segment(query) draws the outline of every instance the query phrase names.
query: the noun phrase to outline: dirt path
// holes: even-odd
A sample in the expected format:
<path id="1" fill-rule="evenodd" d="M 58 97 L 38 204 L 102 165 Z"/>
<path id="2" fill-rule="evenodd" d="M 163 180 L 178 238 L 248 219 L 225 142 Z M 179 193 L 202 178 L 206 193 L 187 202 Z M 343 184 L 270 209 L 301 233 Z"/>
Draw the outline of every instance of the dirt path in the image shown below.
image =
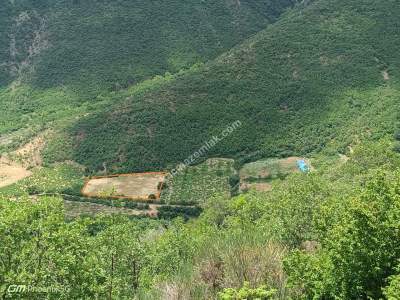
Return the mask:
<path id="1" fill-rule="evenodd" d="M 4 157 L 0 157 L 0 188 L 13 184 L 33 174 L 31 172 L 25 168 L 18 164 L 11 161 Z"/>
<path id="2" fill-rule="evenodd" d="M 125 208 L 115 207 L 111 207 L 99 204 L 87 202 L 83 202 L 71 201 L 64 199 L 64 205 L 66 210 L 66 214 L 70 217 L 76 217 L 82 214 L 97 215 L 95 214 L 104 213 L 109 214 L 120 213 L 133 216 L 140 216 L 157 217 L 159 208 L 166 205 L 160 204 L 149 204 L 149 209 L 140 210 L 136 209 Z M 195 206 L 190 206 L 170 205 L 170 207 L 193 207 Z"/>

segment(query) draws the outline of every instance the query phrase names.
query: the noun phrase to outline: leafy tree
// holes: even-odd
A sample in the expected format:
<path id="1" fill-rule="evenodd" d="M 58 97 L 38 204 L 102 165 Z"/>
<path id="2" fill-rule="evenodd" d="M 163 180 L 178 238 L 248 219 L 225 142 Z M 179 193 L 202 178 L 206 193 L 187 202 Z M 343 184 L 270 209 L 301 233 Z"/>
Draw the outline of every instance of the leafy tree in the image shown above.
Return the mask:
<path id="1" fill-rule="evenodd" d="M 400 254 L 400 238 L 399 234 L 400 226 L 400 176 L 398 172 L 395 176 L 379 174 L 370 182 L 365 190 L 360 196 L 350 200 L 348 205 L 333 223 L 329 215 L 335 214 L 328 210 L 319 216 L 323 220 L 319 223 L 322 249 L 315 254 L 300 254 L 296 252 L 286 261 L 286 267 L 289 274 L 290 282 L 296 287 L 303 290 L 306 298 L 321 298 L 326 297 L 330 298 L 351 299 L 369 297 L 376 299 L 382 296 L 382 289 L 386 284 L 387 278 L 396 273 L 396 268 Z M 324 223 L 324 219 L 330 220 Z"/>
<path id="2" fill-rule="evenodd" d="M 174 220 L 171 227 L 155 241 L 151 242 L 147 256 L 150 262 L 143 279 L 150 285 L 156 282 L 165 280 L 179 272 L 179 271 L 186 262 L 191 261 L 193 256 L 196 238 L 195 236 L 191 235 L 189 229 L 184 224 L 182 219 L 179 218 Z"/>
<path id="3" fill-rule="evenodd" d="M 396 300 L 400 299 L 400 274 L 398 273 L 395 275 L 393 275 L 389 277 L 389 285 L 383 289 L 383 293 L 386 297 L 389 300 Z"/>
<path id="4" fill-rule="evenodd" d="M 7 285 L 14 284 L 21 284 L 50 290 L 45 296 L 49 299 L 74 299 L 94 296 L 97 283 L 96 275 L 99 270 L 96 265 L 91 247 L 91 240 L 86 229 L 85 221 L 79 222 L 65 223 L 62 202 L 55 198 L 43 197 L 37 202 L 30 199 L 20 199 L 11 201 L 7 199 L 0 199 L 0 282 Z M 43 293 L 28 293 L 26 297 L 33 299 L 43 299 Z"/>
<path id="5" fill-rule="evenodd" d="M 100 287 L 100 293 L 103 297 L 108 299 L 133 298 L 136 292 L 141 286 L 141 274 L 146 264 L 146 244 L 140 240 L 140 232 L 134 223 L 130 222 L 125 218 L 114 215 L 110 217 L 105 217 L 97 222 L 106 227 L 97 235 L 94 247 L 99 251 L 96 251 L 98 260 L 102 270 L 102 280 L 103 284 Z"/>

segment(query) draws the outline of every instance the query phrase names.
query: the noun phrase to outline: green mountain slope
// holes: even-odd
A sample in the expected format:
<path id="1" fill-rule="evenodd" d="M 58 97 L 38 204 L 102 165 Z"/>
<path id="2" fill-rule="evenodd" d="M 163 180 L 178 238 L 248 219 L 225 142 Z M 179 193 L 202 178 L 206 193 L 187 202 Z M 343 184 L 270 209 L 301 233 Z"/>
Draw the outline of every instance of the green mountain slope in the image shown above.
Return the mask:
<path id="1" fill-rule="evenodd" d="M 128 86 L 136 86 L 144 79 L 171 73 L 214 58 L 276 20 L 295 0 L 197 1 L 118 1 L 32 0 L 10 1 L 6 0 L 0 8 L 0 108 L 0 152 L 9 151 L 47 129 L 58 131 L 86 114 L 106 109 L 120 98 L 121 93 L 114 92 Z"/>
<path id="2" fill-rule="evenodd" d="M 207 152 L 207 156 L 222 156 L 239 157 L 243 161 L 272 156 L 304 155 L 324 149 L 344 152 L 347 146 L 362 138 L 377 138 L 393 132 L 399 109 L 398 100 L 400 96 L 398 82 L 400 55 L 395 49 L 399 49 L 400 41 L 398 33 L 400 6 L 396 1 L 344 0 L 325 1 L 315 1 L 306 8 L 299 7 L 256 36 L 210 63 L 179 74 L 151 81 L 143 88 L 135 87 L 112 96 L 117 104 L 81 119 L 69 129 L 71 149 L 68 153 L 71 158 L 95 170 L 100 169 L 104 162 L 114 171 L 137 171 L 168 168 L 185 159 L 234 121 L 241 120 L 242 126 Z M 48 157 L 54 157 L 57 147 L 53 145 Z"/>
<path id="3" fill-rule="evenodd" d="M 146 78 L 169 71 L 174 72 L 198 62 L 203 62 L 225 51 L 244 39 L 262 29 L 276 18 L 294 0 L 235 1 L 237 0 L 221 1 L 210 0 L 204 1 L 150 1 L 144 0 L 124 1 L 38 0 L 10 1 L 6 0 L 0 11 L 0 86 L 22 77 L 38 87 L 45 88 L 63 85 L 74 85 L 77 90 L 113 90 L 137 83 Z"/>

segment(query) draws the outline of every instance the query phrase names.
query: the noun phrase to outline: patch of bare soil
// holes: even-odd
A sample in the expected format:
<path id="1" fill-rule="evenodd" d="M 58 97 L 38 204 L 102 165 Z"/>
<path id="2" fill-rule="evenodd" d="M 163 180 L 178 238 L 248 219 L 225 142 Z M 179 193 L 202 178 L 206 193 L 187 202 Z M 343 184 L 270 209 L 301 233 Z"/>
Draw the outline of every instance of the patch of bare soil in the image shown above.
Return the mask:
<path id="1" fill-rule="evenodd" d="M 11 154 L 17 157 L 16 158 L 22 165 L 27 168 L 37 167 L 42 165 L 42 161 L 41 152 L 43 150 L 45 143 L 45 137 L 44 139 L 45 134 L 41 134 L 36 137 L 29 142 L 18 149 Z"/>
<path id="2" fill-rule="evenodd" d="M 240 191 L 244 191 L 253 190 L 264 192 L 268 192 L 272 190 L 272 185 L 269 183 L 246 183 L 242 182 L 240 185 Z"/>
<path id="3" fill-rule="evenodd" d="M 350 158 L 347 156 L 343 154 L 339 154 L 340 160 L 341 162 L 346 163 Z"/>
<path id="4" fill-rule="evenodd" d="M 239 172 L 240 180 L 240 190 L 245 191 L 250 189 L 254 189 L 258 191 L 269 191 L 273 188 L 269 181 L 281 178 L 292 173 L 300 173 L 298 165 L 298 160 L 305 160 L 305 161 L 312 172 L 314 170 L 309 159 L 294 156 L 281 159 L 270 159 L 262 160 L 246 164 L 242 168 Z"/>
<path id="5" fill-rule="evenodd" d="M 280 160 L 280 163 L 283 168 L 285 168 L 291 172 L 296 173 L 300 172 L 297 162 L 300 160 L 304 160 L 311 171 L 313 171 L 315 170 L 312 165 L 310 160 L 306 158 L 302 157 L 290 157 Z"/>
<path id="6" fill-rule="evenodd" d="M 288 169 L 292 172 L 298 172 L 299 170 L 298 171 L 297 161 L 305 159 L 301 157 L 287 157 L 289 158 L 281 159 L 279 162 L 280 165 L 286 169 Z M 309 163 L 306 159 L 306 161 L 309 166 Z"/>
<path id="7" fill-rule="evenodd" d="M 17 182 L 23 179 L 32 175 L 32 173 L 21 165 L 15 163 L 4 157 L 0 157 L 0 188 L 3 187 L 8 186 Z"/>
<path id="8" fill-rule="evenodd" d="M 385 81 L 386 81 L 390 80 L 390 76 L 388 72 L 388 70 L 384 70 L 383 72 L 382 70 L 382 75 Z"/>

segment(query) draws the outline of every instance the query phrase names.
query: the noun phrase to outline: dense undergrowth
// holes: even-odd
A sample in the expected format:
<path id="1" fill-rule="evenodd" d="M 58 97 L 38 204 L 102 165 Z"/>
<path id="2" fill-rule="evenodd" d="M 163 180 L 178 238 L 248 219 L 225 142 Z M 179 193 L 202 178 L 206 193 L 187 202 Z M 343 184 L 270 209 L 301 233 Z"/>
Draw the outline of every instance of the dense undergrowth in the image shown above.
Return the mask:
<path id="1" fill-rule="evenodd" d="M 318 170 L 308 174 L 294 174 L 275 184 L 272 193 L 250 192 L 231 199 L 223 195 L 210 198 L 201 217 L 186 223 L 177 220 L 170 222 L 151 221 L 144 219 L 130 220 L 116 216 L 77 219 L 65 224 L 61 200 L 42 196 L 38 202 L 22 198 L 2 200 L 0 214 L 1 223 L 0 234 L 7 244 L 2 243 L 0 254 L 6 263 L 1 265 L 1 280 L 7 285 L 16 282 L 34 282 L 36 286 L 68 287 L 54 293 L 47 294 L 48 299 L 66 299 L 88 297 L 100 297 L 131 298 L 136 295 L 143 299 L 226 299 L 230 295 L 268 295 L 267 299 L 350 299 L 370 297 L 375 300 L 386 295 L 389 300 L 398 298 L 398 265 L 400 256 L 399 223 L 400 204 L 399 199 L 399 174 L 400 156 L 392 151 L 392 141 L 386 139 L 376 142 L 364 142 L 354 148 L 354 153 L 346 160 L 318 157 Z"/>

